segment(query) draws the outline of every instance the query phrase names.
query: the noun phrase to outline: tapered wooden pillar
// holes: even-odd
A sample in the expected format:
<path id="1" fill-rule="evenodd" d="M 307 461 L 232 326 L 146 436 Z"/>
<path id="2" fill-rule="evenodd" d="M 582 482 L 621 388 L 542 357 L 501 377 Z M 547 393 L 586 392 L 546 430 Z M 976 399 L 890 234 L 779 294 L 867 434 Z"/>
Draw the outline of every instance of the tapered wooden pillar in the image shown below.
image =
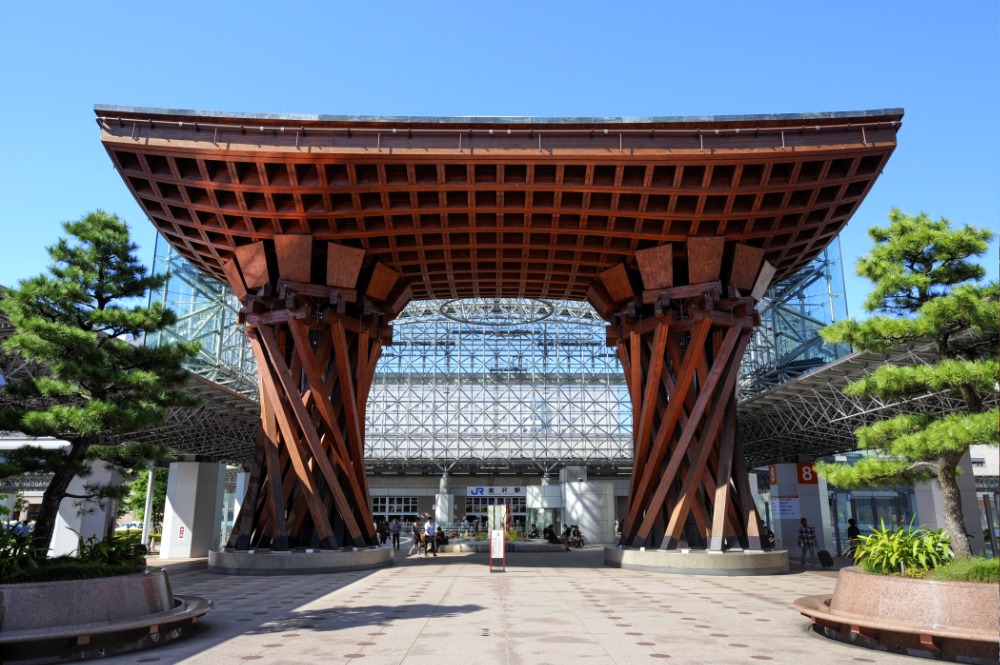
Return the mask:
<path id="1" fill-rule="evenodd" d="M 668 549 L 685 546 L 721 551 L 726 545 L 760 549 L 760 522 L 751 493 L 736 424 L 736 385 L 741 360 L 757 320 L 754 307 L 773 274 L 760 249 L 736 244 L 727 246 L 723 238 L 691 238 L 684 246 L 665 245 L 637 252 L 635 269 L 623 265 L 601 274 L 590 290 L 590 301 L 609 322 L 608 343 L 615 346 L 622 363 L 633 407 L 633 466 L 627 512 L 623 521 L 621 544 L 628 546 L 657 546 Z"/>
<path id="2" fill-rule="evenodd" d="M 261 409 L 261 427 L 246 496 L 228 545 L 237 549 L 311 547 L 330 549 L 376 544 L 364 463 L 364 412 L 381 346 L 392 341 L 388 322 L 404 307 L 410 292 L 394 272 L 379 264 L 365 266 L 363 251 L 328 243 L 314 243 L 310 236 L 289 236 L 240 248 L 232 262 L 226 266 L 229 282 L 245 303 L 240 315 L 258 365 Z"/>

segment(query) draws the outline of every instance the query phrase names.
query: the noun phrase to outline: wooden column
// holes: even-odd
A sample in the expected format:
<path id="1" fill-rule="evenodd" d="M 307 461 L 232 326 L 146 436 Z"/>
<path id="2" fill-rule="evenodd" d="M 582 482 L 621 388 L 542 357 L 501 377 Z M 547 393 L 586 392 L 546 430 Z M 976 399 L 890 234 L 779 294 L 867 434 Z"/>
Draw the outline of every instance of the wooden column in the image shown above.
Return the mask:
<path id="1" fill-rule="evenodd" d="M 410 293 L 394 271 L 378 264 L 365 266 L 363 250 L 327 243 L 314 243 L 310 236 L 275 237 L 274 245 L 259 243 L 241 247 L 225 271 L 232 286 L 245 302 L 240 316 L 258 365 L 261 407 L 261 430 L 247 495 L 228 545 L 237 549 L 313 547 L 328 549 L 376 544 L 364 463 L 364 408 L 383 344 L 391 343 L 391 330 L 387 324 L 405 305 Z"/>
<path id="2" fill-rule="evenodd" d="M 759 520 L 746 476 L 747 472 L 736 426 L 736 385 L 741 360 L 757 320 L 754 305 L 773 274 L 758 248 L 732 243 L 727 247 L 723 238 L 691 238 L 682 246 L 665 245 L 637 252 L 634 272 L 623 267 L 602 274 L 591 287 L 590 301 L 610 323 L 608 338 L 622 363 L 633 406 L 633 468 L 626 516 L 623 521 L 621 544 L 626 546 L 691 547 L 720 551 L 727 546 L 761 549 Z"/>

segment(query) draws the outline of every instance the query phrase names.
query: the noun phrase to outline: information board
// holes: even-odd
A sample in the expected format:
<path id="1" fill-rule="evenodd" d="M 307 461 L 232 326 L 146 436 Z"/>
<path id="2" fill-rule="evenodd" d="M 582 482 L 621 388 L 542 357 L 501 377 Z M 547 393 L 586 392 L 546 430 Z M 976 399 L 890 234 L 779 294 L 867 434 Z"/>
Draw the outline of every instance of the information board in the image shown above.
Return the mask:
<path id="1" fill-rule="evenodd" d="M 793 497 L 773 496 L 772 500 L 774 512 L 776 519 L 800 519 L 800 501 L 798 496 Z"/>

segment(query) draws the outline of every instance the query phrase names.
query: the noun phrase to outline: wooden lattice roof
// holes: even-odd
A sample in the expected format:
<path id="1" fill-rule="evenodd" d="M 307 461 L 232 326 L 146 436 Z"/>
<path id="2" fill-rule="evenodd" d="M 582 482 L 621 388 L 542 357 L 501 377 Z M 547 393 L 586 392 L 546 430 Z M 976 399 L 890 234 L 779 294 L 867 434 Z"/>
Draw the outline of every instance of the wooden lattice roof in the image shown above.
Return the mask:
<path id="1" fill-rule="evenodd" d="M 95 109 L 104 145 L 135 198 L 168 242 L 193 264 L 219 278 L 236 247 L 280 234 L 304 234 L 366 250 L 366 261 L 378 261 L 402 273 L 417 299 L 505 296 L 581 300 L 598 273 L 623 262 L 634 267 L 636 250 L 676 242 L 675 270 L 686 269 L 685 243 L 690 236 L 719 236 L 763 249 L 780 279 L 815 257 L 841 230 L 871 188 L 896 145 L 902 109 L 804 115 L 685 118 L 368 118 L 325 116 L 265 116 L 99 106 Z"/>

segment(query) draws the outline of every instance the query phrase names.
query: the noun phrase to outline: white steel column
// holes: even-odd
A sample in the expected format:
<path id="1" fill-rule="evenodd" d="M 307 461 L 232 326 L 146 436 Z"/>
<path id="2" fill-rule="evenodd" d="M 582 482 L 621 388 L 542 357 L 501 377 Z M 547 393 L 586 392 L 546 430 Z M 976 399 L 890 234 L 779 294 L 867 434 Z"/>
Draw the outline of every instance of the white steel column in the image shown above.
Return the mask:
<path id="1" fill-rule="evenodd" d="M 52 557 L 75 554 L 78 549 L 80 538 L 103 540 L 109 529 L 115 521 L 114 501 L 109 500 L 99 501 L 84 501 L 65 497 L 61 502 L 48 555 Z M 119 472 L 102 461 L 96 461 L 91 464 L 91 474 L 86 478 L 74 477 L 67 490 L 68 494 L 83 495 L 87 493 L 85 484 L 119 484 L 121 479 Z"/>
<path id="2" fill-rule="evenodd" d="M 798 557 L 798 531 L 800 527 L 800 518 L 806 518 L 810 526 L 815 528 L 817 540 L 817 550 L 827 549 L 833 556 L 837 555 L 830 514 L 827 484 L 825 480 L 818 476 L 812 463 L 786 463 L 769 466 L 771 485 L 770 493 L 771 505 L 771 526 L 776 536 L 776 548 L 789 550 L 790 557 Z"/>
<path id="3" fill-rule="evenodd" d="M 163 539 L 160 549 L 160 559 L 206 557 L 210 548 L 215 547 L 221 524 L 226 465 L 214 463 L 186 462 L 174 462 L 170 466 L 163 526 Z"/>

